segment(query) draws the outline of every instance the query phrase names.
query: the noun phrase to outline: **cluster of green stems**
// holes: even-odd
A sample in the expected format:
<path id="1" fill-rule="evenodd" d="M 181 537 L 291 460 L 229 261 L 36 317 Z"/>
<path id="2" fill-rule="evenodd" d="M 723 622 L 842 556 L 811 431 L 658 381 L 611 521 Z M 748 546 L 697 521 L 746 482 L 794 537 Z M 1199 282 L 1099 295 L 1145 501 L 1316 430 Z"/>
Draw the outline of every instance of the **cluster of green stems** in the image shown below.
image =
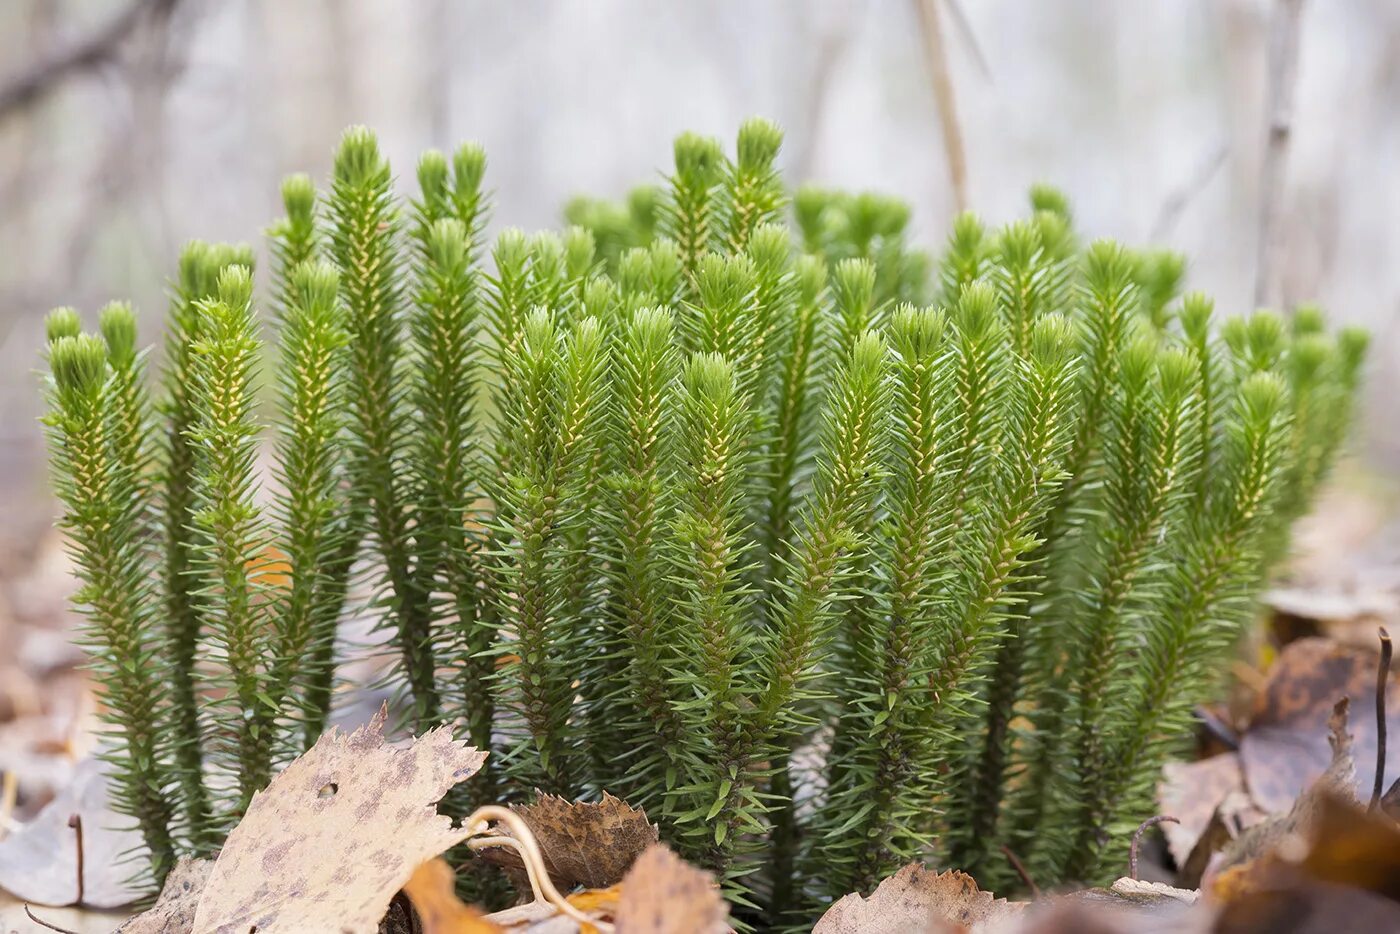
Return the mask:
<path id="1" fill-rule="evenodd" d="M 936 261 L 907 243 L 908 208 L 887 197 L 804 188 L 791 199 L 775 167 L 782 135 L 768 121 L 745 122 L 732 158 L 712 139 L 684 134 L 665 184 L 637 189 L 621 204 L 580 198 L 563 233 L 502 232 L 485 260 L 485 155 L 474 145 L 419 161 L 417 198 L 404 205 L 372 133 L 347 131 L 325 194 L 300 175 L 284 184 L 285 217 L 269 230 L 273 261 L 260 322 L 248 248 L 191 243 L 172 293 L 162 380 L 150 387 L 130 308 L 108 306 L 93 337 L 66 308 L 49 317 L 49 432 L 96 670 L 112 720 L 119 807 L 139 824 L 158 880 L 179 853 L 211 853 L 258 789 L 327 726 L 340 658 L 337 628 L 364 590 L 394 652 L 406 723 L 417 732 L 447 722 L 493 757 L 449 809 L 549 792 L 573 798 L 610 792 L 647 809 L 673 846 L 720 872 L 742 915 L 757 925 L 800 923 L 822 901 L 871 887 L 905 861 L 930 857 L 1009 889 L 1002 849 L 1017 853 L 1040 882 L 1101 879 L 1142 817 L 1161 761 L 1189 734 L 1189 716 L 1250 613 L 1250 601 L 1340 447 L 1366 343 L 1357 331 L 1328 334 L 1316 309 L 1216 321 L 1205 297 L 1178 298 L 1185 265 L 1172 254 L 1080 240 L 1062 196 L 1037 187 L 1028 217 L 995 230 L 963 215 Z"/>

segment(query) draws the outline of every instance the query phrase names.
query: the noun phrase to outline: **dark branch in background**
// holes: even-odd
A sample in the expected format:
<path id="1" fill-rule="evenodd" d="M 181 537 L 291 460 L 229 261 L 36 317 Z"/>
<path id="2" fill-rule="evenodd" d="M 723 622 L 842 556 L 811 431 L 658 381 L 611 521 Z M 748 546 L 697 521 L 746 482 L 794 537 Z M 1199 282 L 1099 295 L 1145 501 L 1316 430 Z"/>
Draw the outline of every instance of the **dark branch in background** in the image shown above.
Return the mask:
<path id="1" fill-rule="evenodd" d="M 1255 299 L 1255 306 L 1264 306 L 1277 298 L 1277 273 L 1279 246 L 1278 220 L 1288 151 L 1291 138 L 1303 0 L 1277 0 L 1270 29 L 1268 56 L 1268 76 L 1266 112 L 1267 134 L 1261 170 Z"/>
<path id="2" fill-rule="evenodd" d="M 1393 649 L 1393 644 L 1388 632 L 1384 627 L 1379 627 L 1380 655 L 1377 674 L 1376 699 L 1377 734 L 1378 746 L 1373 793 L 1368 809 L 1373 811 L 1380 805 L 1384 788 L 1387 748 L 1387 731 L 1386 696 Z"/>
<path id="3" fill-rule="evenodd" d="M 956 213 L 962 213 L 968 207 L 966 158 L 962 134 L 956 111 L 956 104 L 937 7 L 937 0 L 916 0 L 925 46 L 928 70 L 939 118 L 942 138 Z"/>
<path id="4" fill-rule="evenodd" d="M 122 13 L 86 37 L 51 53 L 30 65 L 0 87 L 0 121 L 36 102 L 72 75 L 98 67 L 113 57 L 121 44 L 147 18 L 167 17 L 180 0 L 135 0 Z"/>

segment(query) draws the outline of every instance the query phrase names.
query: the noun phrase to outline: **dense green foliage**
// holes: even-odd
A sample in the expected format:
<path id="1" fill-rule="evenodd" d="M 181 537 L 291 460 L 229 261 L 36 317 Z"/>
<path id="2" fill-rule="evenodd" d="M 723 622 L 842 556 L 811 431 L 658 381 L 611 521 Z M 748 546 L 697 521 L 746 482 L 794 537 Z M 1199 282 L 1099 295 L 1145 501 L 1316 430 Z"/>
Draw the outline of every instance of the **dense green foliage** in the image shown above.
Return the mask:
<path id="1" fill-rule="evenodd" d="M 300 176 L 283 186 L 287 216 L 271 228 L 275 380 L 270 503 L 258 497 L 260 339 L 247 250 L 192 244 L 180 261 L 157 426 L 128 309 L 104 311 L 101 339 L 83 336 L 73 311 L 50 316 L 51 440 L 99 676 L 116 723 L 121 805 L 145 833 L 158 877 L 178 852 L 206 852 L 276 768 L 325 728 L 334 683 L 337 623 L 362 572 L 395 652 L 412 728 L 450 721 L 494 756 L 452 809 L 544 791 L 574 797 L 611 792 L 648 809 L 675 847 L 719 872 L 754 922 L 781 924 L 930 853 L 1002 890 L 1015 884 L 998 848 L 1018 853 L 1039 881 L 1102 879 L 1151 805 L 1150 790 L 1251 611 L 1251 600 L 1342 443 L 1366 343 L 1361 333 L 1327 334 L 1316 309 L 1216 321 L 1206 298 L 1178 295 L 1185 265 L 1177 255 L 1080 242 L 1062 195 L 1036 188 L 1030 216 L 996 231 L 961 216 L 938 262 L 907 245 L 908 208 L 880 195 L 784 189 L 775 167 L 780 131 L 759 119 L 742 126 L 733 160 L 714 139 L 681 136 L 667 185 L 636 190 L 623 205 L 580 199 L 562 234 L 503 232 L 483 265 L 485 155 L 474 146 L 421 159 L 418 200 L 403 205 L 372 133 L 348 131 L 326 196 Z"/>

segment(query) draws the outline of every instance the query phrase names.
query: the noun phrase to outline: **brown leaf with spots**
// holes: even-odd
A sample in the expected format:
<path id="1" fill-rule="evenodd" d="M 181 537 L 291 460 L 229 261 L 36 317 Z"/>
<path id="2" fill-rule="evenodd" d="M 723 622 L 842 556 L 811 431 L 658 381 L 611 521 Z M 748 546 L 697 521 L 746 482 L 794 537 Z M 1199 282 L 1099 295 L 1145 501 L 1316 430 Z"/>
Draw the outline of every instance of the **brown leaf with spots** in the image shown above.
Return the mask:
<path id="1" fill-rule="evenodd" d="M 713 876 L 684 862 L 664 845 L 657 843 L 646 849 L 623 878 L 621 895 L 614 919 L 616 934 L 722 934 L 729 930 L 727 923 L 728 907 L 722 899 Z"/>
<path id="2" fill-rule="evenodd" d="M 245 816 L 228 837 L 214 867 L 194 921 L 193 934 L 248 934 L 249 930 L 339 934 L 375 933 L 392 899 L 422 863 L 466 838 L 467 834 L 435 811 L 437 802 L 449 789 L 479 771 L 486 754 L 454 740 L 446 727 L 432 730 L 401 749 L 387 745 L 382 734 L 387 711 L 382 709 L 369 723 L 347 736 L 334 727 L 252 799 Z"/>
<path id="3" fill-rule="evenodd" d="M 455 876 L 450 866 L 440 857 L 435 857 L 417 868 L 403 889 L 411 902 L 420 922 L 422 934 L 497 934 L 504 931 L 502 927 L 486 919 L 480 911 L 462 902 L 455 893 Z"/>
<path id="4" fill-rule="evenodd" d="M 536 801 L 511 807 L 529 826 L 535 837 L 555 885 L 564 891 L 579 885 L 589 889 L 603 889 L 618 883 L 641 854 L 660 838 L 657 826 L 649 822 L 644 810 L 634 808 L 606 792 L 601 802 L 570 802 L 558 796 L 537 793 Z M 483 858 L 508 870 L 523 872 L 523 865 L 515 851 L 505 847 L 495 847 L 481 852 Z"/>
<path id="5" fill-rule="evenodd" d="M 1247 787 L 1256 804 L 1269 813 L 1287 812 L 1297 798 L 1328 768 L 1328 717 L 1339 698 L 1348 697 L 1353 711 L 1374 710 L 1378 654 L 1375 650 L 1350 648 L 1325 639 L 1308 638 L 1287 645 L 1271 671 L 1267 685 L 1257 699 L 1250 726 L 1242 739 L 1240 753 Z M 1374 716 L 1356 716 L 1352 725 L 1354 752 L 1359 774 L 1354 780 L 1356 793 L 1369 793 L 1378 746 Z M 1388 733 L 1400 736 L 1400 672 L 1393 673 L 1387 689 Z M 1386 774 L 1400 774 L 1400 743 L 1389 744 Z"/>
<path id="6" fill-rule="evenodd" d="M 116 934 L 188 934 L 192 929 L 196 910 L 214 865 L 213 860 L 181 858 L 168 875 L 157 901 L 150 909 L 129 919 L 117 929 Z"/>
<path id="7" fill-rule="evenodd" d="M 836 902 L 822 915 L 812 934 L 874 934 L 897 931 L 913 934 L 966 930 L 1001 923 L 1021 911 L 1022 907 L 979 890 L 973 877 L 955 870 L 939 873 L 913 862 L 903 867 L 894 875 L 882 881 L 869 898 L 850 893 Z"/>

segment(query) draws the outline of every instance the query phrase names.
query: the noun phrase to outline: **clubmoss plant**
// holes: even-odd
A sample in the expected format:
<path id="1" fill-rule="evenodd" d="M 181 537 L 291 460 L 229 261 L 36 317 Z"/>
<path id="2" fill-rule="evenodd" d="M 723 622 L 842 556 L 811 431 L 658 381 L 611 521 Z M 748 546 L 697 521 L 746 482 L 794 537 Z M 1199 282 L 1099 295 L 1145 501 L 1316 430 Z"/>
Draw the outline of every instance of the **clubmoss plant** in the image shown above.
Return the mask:
<path id="1" fill-rule="evenodd" d="M 971 214 L 956 218 L 940 260 L 909 246 L 909 208 L 881 194 L 783 188 L 778 128 L 756 119 L 742 125 L 733 159 L 711 138 L 681 136 L 663 186 L 637 188 L 624 203 L 576 200 L 560 233 L 506 230 L 486 249 L 486 156 L 474 145 L 419 161 L 416 198 L 402 202 L 373 133 L 354 127 L 342 140 L 327 194 L 299 175 L 283 186 L 286 216 L 270 228 L 269 326 L 260 323 L 247 249 L 193 243 L 180 258 L 158 401 L 152 405 L 130 308 L 110 305 L 91 338 L 70 308 L 48 318 L 49 437 L 98 678 L 112 721 L 119 805 L 144 833 L 158 878 L 181 853 L 209 854 L 259 786 L 325 727 L 335 692 L 338 622 L 352 610 L 381 618 L 411 729 L 449 722 L 494 757 L 447 810 L 544 792 L 587 797 L 610 791 L 647 808 L 672 846 L 719 872 L 747 925 L 801 925 L 824 900 L 870 888 L 908 859 L 936 858 L 1001 891 L 1018 884 L 1000 849 L 1012 850 L 1042 884 L 1109 876 L 1165 759 L 1188 736 L 1190 707 L 1207 696 L 1259 590 L 1341 447 L 1365 352 L 1364 334 L 1328 332 L 1316 308 L 1217 321 L 1207 298 L 1178 295 L 1186 268 L 1178 255 L 1082 240 L 1062 194 L 1037 186 L 1027 217 L 993 230 Z M 267 470 L 258 368 L 272 365 Z"/>

